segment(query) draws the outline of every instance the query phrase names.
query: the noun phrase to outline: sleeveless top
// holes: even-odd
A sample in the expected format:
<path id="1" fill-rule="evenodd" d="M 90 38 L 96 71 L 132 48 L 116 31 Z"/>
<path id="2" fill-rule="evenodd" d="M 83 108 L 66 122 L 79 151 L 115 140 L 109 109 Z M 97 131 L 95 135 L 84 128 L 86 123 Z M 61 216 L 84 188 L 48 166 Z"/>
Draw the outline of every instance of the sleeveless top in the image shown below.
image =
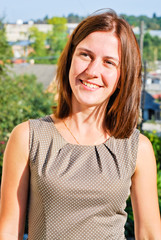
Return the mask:
<path id="1" fill-rule="evenodd" d="M 95 146 L 87 145 L 79 145 L 68 143 L 61 135 L 56 128 L 52 119 L 49 115 L 43 118 L 33 120 L 29 120 L 30 124 L 30 184 L 29 207 L 29 227 L 28 240 L 121 240 L 125 239 L 124 228 L 127 219 L 127 215 L 124 210 L 126 206 L 126 201 L 130 193 L 131 178 L 135 170 L 139 136 L 139 130 L 135 129 L 130 138 L 118 139 L 111 137 L 104 143 Z"/>

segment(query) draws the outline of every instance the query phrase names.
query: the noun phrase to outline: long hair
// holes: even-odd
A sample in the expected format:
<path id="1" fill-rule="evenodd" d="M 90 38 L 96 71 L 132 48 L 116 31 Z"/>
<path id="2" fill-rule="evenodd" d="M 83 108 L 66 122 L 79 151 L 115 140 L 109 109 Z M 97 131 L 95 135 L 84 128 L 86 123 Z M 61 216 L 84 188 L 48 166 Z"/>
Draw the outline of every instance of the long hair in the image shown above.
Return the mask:
<path id="1" fill-rule="evenodd" d="M 73 54 L 78 44 L 91 33 L 97 31 L 102 31 L 113 32 L 119 40 L 121 45 L 121 57 L 119 86 L 111 96 L 106 108 L 103 124 L 104 129 L 110 131 L 110 134 L 116 138 L 128 138 L 132 133 L 137 124 L 139 115 L 140 100 L 141 86 L 141 58 L 138 44 L 135 36 L 129 24 L 123 19 L 118 16 L 112 9 L 103 13 L 92 15 L 83 20 L 76 28 L 73 32 L 68 41 L 59 59 L 58 63 L 57 76 L 56 78 L 58 82 L 58 103 L 57 108 L 55 113 L 56 117 L 62 119 L 71 115 L 72 111 L 72 91 L 69 82 L 69 72 L 71 64 Z"/>

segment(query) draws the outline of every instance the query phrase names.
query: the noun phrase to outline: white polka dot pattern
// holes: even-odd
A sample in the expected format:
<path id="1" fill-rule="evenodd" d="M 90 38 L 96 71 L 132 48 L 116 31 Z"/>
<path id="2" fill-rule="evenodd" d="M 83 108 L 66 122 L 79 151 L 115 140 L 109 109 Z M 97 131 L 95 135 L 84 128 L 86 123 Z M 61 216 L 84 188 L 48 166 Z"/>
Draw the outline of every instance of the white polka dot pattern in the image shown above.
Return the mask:
<path id="1" fill-rule="evenodd" d="M 135 168 L 138 145 L 139 131 L 135 130 L 129 139 L 116 139 L 112 137 L 103 144 L 95 146 L 76 145 L 67 143 L 57 130 L 50 116 L 30 121 L 30 169 L 31 173 L 30 186 L 29 219 L 29 240 L 106 240 L 121 240 L 125 239 L 124 232 L 124 226 L 127 218 L 127 214 L 124 210 L 126 206 L 126 201 L 130 193 L 131 179 Z"/>

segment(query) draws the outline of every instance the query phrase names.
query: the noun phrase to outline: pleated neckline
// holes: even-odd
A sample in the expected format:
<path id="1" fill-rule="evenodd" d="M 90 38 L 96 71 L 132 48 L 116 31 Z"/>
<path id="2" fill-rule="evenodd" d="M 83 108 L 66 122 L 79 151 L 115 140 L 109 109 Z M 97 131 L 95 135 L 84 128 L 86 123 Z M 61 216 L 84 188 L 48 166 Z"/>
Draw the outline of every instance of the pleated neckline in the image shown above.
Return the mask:
<path id="1" fill-rule="evenodd" d="M 111 140 L 115 138 L 112 136 L 108 138 L 105 142 L 99 144 L 91 145 L 87 145 L 72 143 L 68 142 L 61 134 L 56 127 L 53 119 L 49 114 L 48 116 L 46 117 L 50 119 L 49 120 L 53 123 L 53 126 L 56 131 L 61 138 L 65 143 L 75 147 L 75 146 L 84 147 L 90 147 L 88 148 L 92 147 L 90 148 L 101 146 L 105 144 L 106 146 L 109 142 L 113 141 Z"/>

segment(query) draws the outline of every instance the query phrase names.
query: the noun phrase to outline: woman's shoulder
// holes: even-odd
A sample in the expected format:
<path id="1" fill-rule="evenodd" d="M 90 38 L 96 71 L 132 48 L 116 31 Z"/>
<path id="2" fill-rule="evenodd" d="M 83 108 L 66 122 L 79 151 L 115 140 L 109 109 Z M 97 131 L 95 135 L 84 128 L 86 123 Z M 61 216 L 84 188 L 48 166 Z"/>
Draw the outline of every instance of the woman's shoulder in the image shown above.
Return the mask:
<path id="1" fill-rule="evenodd" d="M 29 121 L 24 121 L 26 122 L 23 122 L 19 124 L 15 127 L 14 128 L 11 133 L 10 138 L 10 139 L 15 141 L 15 143 L 24 144 L 22 143 L 27 143 L 29 139 Z"/>
<path id="2" fill-rule="evenodd" d="M 28 155 L 30 147 L 31 147 L 32 141 L 41 140 L 42 137 L 46 135 L 48 136 L 52 135 L 53 121 L 50 115 L 49 115 L 35 119 L 30 119 L 17 125 L 12 131 L 9 138 L 8 145 L 11 150 L 14 148 L 15 149 L 20 149 L 17 151 L 21 151 L 25 153 Z"/>
<path id="3" fill-rule="evenodd" d="M 24 140 L 29 138 L 29 133 L 33 125 L 34 126 L 39 128 L 42 125 L 49 122 L 51 123 L 51 122 L 53 123 L 52 117 L 50 115 L 46 115 L 46 116 L 34 119 L 30 119 L 17 125 L 18 126 L 15 126 L 11 133 L 11 136 L 13 136 L 17 138 L 23 138 Z"/>
<path id="4" fill-rule="evenodd" d="M 152 145 L 150 141 L 146 136 L 141 133 L 139 135 L 139 151 L 147 151 L 151 149 L 152 149 Z"/>
<path id="5" fill-rule="evenodd" d="M 16 126 L 12 131 L 9 137 L 9 138 L 5 151 L 5 155 L 8 156 L 10 152 L 14 156 L 20 156 L 24 159 L 28 159 L 29 149 L 29 122 L 27 121 L 22 123 L 21 123 Z M 9 158 L 10 160 L 10 157 Z"/>
<path id="6" fill-rule="evenodd" d="M 140 133 L 139 138 L 138 150 L 137 159 L 137 168 L 140 169 L 145 168 L 145 166 L 151 168 L 151 167 L 156 165 L 156 161 L 153 148 L 152 143 L 150 141 L 145 135 L 141 134 Z"/>
<path id="7" fill-rule="evenodd" d="M 29 121 L 24 121 L 26 122 L 23 122 L 19 124 L 15 127 L 14 128 L 11 133 L 10 138 L 14 138 L 16 140 L 20 139 L 25 141 L 26 142 L 28 138 L 29 140 Z"/>

